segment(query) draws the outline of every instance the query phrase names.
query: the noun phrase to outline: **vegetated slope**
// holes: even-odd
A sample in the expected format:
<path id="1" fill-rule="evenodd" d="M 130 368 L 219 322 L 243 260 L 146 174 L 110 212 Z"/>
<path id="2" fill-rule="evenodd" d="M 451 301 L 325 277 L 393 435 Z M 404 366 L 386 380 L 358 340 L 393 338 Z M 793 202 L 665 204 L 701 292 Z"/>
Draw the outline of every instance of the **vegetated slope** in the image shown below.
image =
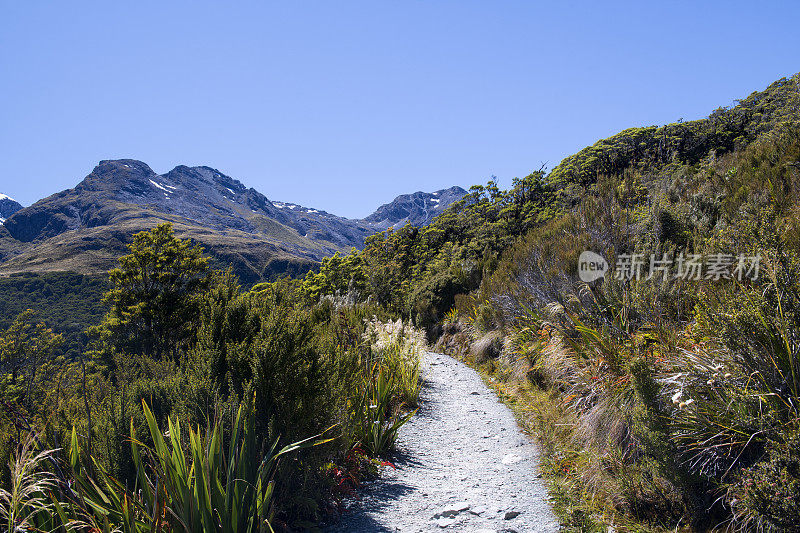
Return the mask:
<path id="1" fill-rule="evenodd" d="M 599 193 L 625 195 L 632 202 L 667 194 L 682 207 L 685 227 L 695 224 L 689 218 L 707 221 L 717 216 L 700 203 L 700 196 L 692 200 L 688 193 L 706 179 L 703 172 L 735 151 L 741 152 L 760 139 L 788 132 L 800 125 L 800 74 L 771 84 L 765 91 L 754 93 L 731 108 L 718 108 L 707 118 L 690 122 L 630 129 L 596 143 L 565 159 L 549 173 L 539 171 L 515 180 L 509 191 L 500 190 L 494 181 L 470 189 L 469 193 L 424 228 L 401 228 L 369 242 L 363 254 L 364 260 L 380 270 L 367 273 L 371 291 L 403 312 L 432 324 L 453 306 L 456 294 L 470 292 L 478 287 L 485 274 L 493 271 L 502 253 L 530 231 L 561 215 L 582 212 L 587 197 L 598 197 L 592 189 L 598 181 L 620 180 L 619 189 Z M 598 221 L 594 232 L 601 234 L 607 221 Z M 661 215 L 667 225 L 676 217 L 677 213 Z M 564 264 L 551 266 L 560 270 Z"/>
<path id="2" fill-rule="evenodd" d="M 596 143 L 563 160 L 549 175 L 549 180 L 558 187 L 582 186 L 596 181 L 598 176 L 619 174 L 625 171 L 636 171 L 649 174 L 644 181 L 648 182 L 663 175 L 660 170 L 673 168 L 677 165 L 695 165 L 710 157 L 718 157 L 736 150 L 741 150 L 764 134 L 797 126 L 800 121 L 800 74 L 773 82 L 765 91 L 755 92 L 732 107 L 719 107 L 706 118 L 694 121 L 673 123 L 668 125 L 631 128 Z M 579 190 L 569 189 L 572 200 L 579 197 Z"/>
<path id="3" fill-rule="evenodd" d="M 448 331 L 441 343 L 451 345 L 496 376 L 530 416 L 531 427 L 539 431 L 549 450 L 558 498 L 570 526 L 580 531 L 633 522 L 632 529 L 674 530 L 679 525 L 702 531 L 727 521 L 742 530 L 797 531 L 800 460 L 797 443 L 800 396 L 800 282 L 800 75 L 794 75 L 698 121 L 626 130 L 568 157 L 550 173 L 534 172 L 503 192 L 494 181 L 478 186 L 424 229 L 405 228 L 371 237 L 358 259 L 344 262 L 354 275 L 310 280 L 332 293 L 347 291 L 355 278 L 362 293 L 426 325 L 431 340 Z M 706 268 L 698 280 L 677 276 L 680 256 L 761 257 L 758 277 L 708 278 Z M 588 287 L 578 279 L 578 258 L 583 250 L 599 251 L 614 268 L 618 258 L 640 253 L 644 263 L 640 279 L 618 279 L 610 274 Z M 663 278 L 647 279 L 650 257 L 673 259 L 672 270 Z"/>
<path id="4" fill-rule="evenodd" d="M 323 257 L 362 246 L 365 238 L 379 228 L 368 221 L 350 220 L 318 210 L 281 202 L 272 202 L 262 194 L 212 168 L 179 166 L 164 175 L 158 175 L 141 161 L 127 160 L 102 161 L 77 187 L 53 195 L 14 213 L 5 223 L 0 235 L 0 273 L 31 271 L 64 271 L 103 272 L 113 267 L 117 257 L 123 254 L 132 234 L 165 222 L 172 222 L 179 237 L 188 237 L 203 245 L 219 265 L 231 265 L 246 284 L 287 274 L 298 275 L 310 269 Z M 457 195 L 449 194 L 440 203 L 444 206 Z M 383 217 L 382 221 L 392 223 L 402 219 Z M 404 214 L 403 221 L 414 218 Z"/>
<path id="5" fill-rule="evenodd" d="M 550 175 L 547 183 L 560 202 L 561 214 L 534 228 L 505 252 L 477 291 L 456 310 L 475 347 L 490 336 L 507 335 L 511 349 L 492 358 L 473 352 L 474 361 L 493 367 L 508 389 L 520 391 L 514 400 L 531 405 L 531 424 L 551 451 L 562 508 L 575 530 L 598 528 L 594 515 L 641 522 L 656 530 L 673 530 L 679 525 L 701 532 L 722 524 L 741 531 L 797 531 L 800 456 L 797 447 L 800 362 L 796 358 L 800 325 L 798 270 L 800 247 L 800 75 L 778 81 L 727 109 L 718 109 L 706 119 L 660 127 L 630 129 L 587 148 L 563 161 Z M 576 274 L 582 250 L 600 252 L 614 269 L 619 259 L 639 253 L 644 262 L 640 278 L 623 279 L 610 275 L 587 287 Z M 680 277 L 680 257 L 702 257 L 702 275 Z M 651 259 L 673 261 L 667 274 L 649 279 Z M 709 269 L 713 258 L 728 257 L 728 274 L 714 278 Z M 760 259 L 759 269 L 735 273 L 739 257 Z M 570 453 L 566 468 L 560 458 Z"/>
<path id="6" fill-rule="evenodd" d="M 85 348 L 88 341 L 85 331 L 91 326 L 98 324 L 107 307 L 102 303 L 102 297 L 109 287 L 107 276 L 90 276 L 77 273 L 54 272 L 50 273 L 23 273 L 0 278 L 0 331 L 6 330 L 17 315 L 30 308 L 34 313 L 31 319 L 36 323 L 43 323 L 64 337 L 64 344 L 59 351 L 70 358 L 74 358 Z"/>
<path id="7" fill-rule="evenodd" d="M 22 205 L 15 201 L 15 200 L 4 194 L 0 193 L 0 225 L 8 218 L 16 212 L 21 209 L 22 209 Z"/>
<path id="8" fill-rule="evenodd" d="M 534 385 L 544 392 L 532 396 L 543 415 L 534 421 L 555 454 L 580 446 L 562 480 L 571 503 L 585 513 L 598 505 L 604 510 L 671 530 L 681 523 L 703 531 L 723 523 L 742 531 L 797 531 L 798 496 L 797 407 L 800 397 L 798 361 L 794 357 L 800 332 L 800 289 L 797 272 L 800 249 L 800 75 L 795 75 L 701 120 L 655 128 L 632 128 L 569 157 L 551 173 L 551 184 L 563 202 L 563 215 L 530 232 L 504 256 L 494 274 L 485 280 L 475 301 L 485 329 L 504 324 L 512 335 L 518 361 L 528 362 L 517 371 L 531 380 L 508 379 L 512 387 Z M 641 277 L 626 280 L 610 275 L 587 288 L 577 277 L 578 257 L 584 249 L 602 253 L 613 267 L 621 259 L 638 253 L 644 260 Z M 681 277 L 680 257 L 701 256 L 702 275 Z M 673 262 L 666 275 L 649 278 L 651 257 Z M 714 257 L 730 257 L 727 276 L 714 277 L 709 269 Z M 759 257 L 759 274 L 735 271 L 739 258 Z M 621 458 L 612 468 L 601 458 L 612 455 Z M 566 433 L 553 426 L 579 428 Z"/>

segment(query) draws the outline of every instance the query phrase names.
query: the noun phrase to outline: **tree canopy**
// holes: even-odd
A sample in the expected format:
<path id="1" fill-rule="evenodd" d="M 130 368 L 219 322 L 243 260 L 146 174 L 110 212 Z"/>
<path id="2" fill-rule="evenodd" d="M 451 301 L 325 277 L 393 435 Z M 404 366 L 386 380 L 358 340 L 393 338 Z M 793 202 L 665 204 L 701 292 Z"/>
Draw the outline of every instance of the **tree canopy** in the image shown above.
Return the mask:
<path id="1" fill-rule="evenodd" d="M 111 346 L 121 353 L 137 353 L 158 358 L 175 357 L 185 346 L 191 335 L 198 318 L 198 300 L 211 283 L 211 272 L 201 247 L 175 237 L 171 224 L 166 223 L 135 235 L 129 254 L 120 258 L 120 266 L 109 273 L 110 280 L 113 286 L 104 299 L 110 304 L 110 309 L 100 327 Z"/>

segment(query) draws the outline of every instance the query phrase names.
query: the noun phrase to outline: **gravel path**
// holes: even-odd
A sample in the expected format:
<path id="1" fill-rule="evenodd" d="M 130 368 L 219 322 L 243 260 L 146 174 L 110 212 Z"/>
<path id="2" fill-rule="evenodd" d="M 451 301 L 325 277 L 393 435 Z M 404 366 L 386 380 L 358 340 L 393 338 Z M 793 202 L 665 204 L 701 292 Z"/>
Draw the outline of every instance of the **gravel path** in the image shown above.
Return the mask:
<path id="1" fill-rule="evenodd" d="M 398 469 L 386 468 L 379 479 L 363 487 L 360 498 L 350 503 L 340 523 L 328 528 L 328 532 L 352 532 L 360 533 L 445 531 L 488 532 L 554 532 L 560 528 L 547 500 L 548 496 L 544 483 L 537 476 L 538 453 L 534 444 L 520 431 L 512 414 L 485 385 L 474 370 L 448 356 L 430 353 L 426 357 L 420 410 L 400 431 L 394 463 Z"/>

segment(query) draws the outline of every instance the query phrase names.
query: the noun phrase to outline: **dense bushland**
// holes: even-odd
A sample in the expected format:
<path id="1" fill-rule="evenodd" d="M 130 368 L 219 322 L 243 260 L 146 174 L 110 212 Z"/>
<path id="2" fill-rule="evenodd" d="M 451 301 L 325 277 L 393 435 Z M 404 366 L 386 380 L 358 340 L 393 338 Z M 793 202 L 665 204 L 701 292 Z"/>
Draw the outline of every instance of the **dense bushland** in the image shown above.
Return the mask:
<path id="1" fill-rule="evenodd" d="M 3 370 L 0 388 L 4 402 L 0 431 L 3 459 L 16 458 L 2 476 L 8 502 L 0 507 L 0 518 L 15 527 L 113 529 L 128 531 L 265 530 L 303 528 L 331 515 L 340 496 L 352 490 L 363 472 L 373 470 L 372 459 L 391 449 L 398 430 L 413 411 L 419 389 L 420 356 L 423 345 L 411 325 L 389 321 L 386 312 L 371 303 L 345 305 L 328 298 L 309 305 L 292 282 L 280 281 L 244 291 L 230 272 L 211 271 L 201 249 L 174 237 L 168 224 L 136 235 L 129 252 L 110 275 L 111 288 L 106 295 L 108 310 L 103 320 L 89 330 L 90 348 L 73 359 L 56 352 L 62 337 L 36 320 L 32 312 L 23 312 L 0 337 Z"/>
<path id="2" fill-rule="evenodd" d="M 107 277 L 86 275 L 67 272 L 40 273 L 28 273 L 13 274 L 5 278 L 0 277 L 0 330 L 6 330 L 19 314 L 30 309 L 35 314 L 32 318 L 35 322 L 45 324 L 63 336 L 64 342 L 59 351 L 69 358 L 76 358 L 81 351 L 85 350 L 88 342 L 87 329 L 99 322 L 105 311 L 102 301 L 104 293 L 109 289 Z"/>

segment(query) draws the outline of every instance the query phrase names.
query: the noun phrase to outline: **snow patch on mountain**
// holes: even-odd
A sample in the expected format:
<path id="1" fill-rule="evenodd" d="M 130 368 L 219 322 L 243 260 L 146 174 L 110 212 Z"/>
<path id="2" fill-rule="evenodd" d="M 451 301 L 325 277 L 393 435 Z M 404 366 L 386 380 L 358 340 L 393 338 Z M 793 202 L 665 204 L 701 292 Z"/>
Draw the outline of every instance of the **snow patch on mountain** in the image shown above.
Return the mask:
<path id="1" fill-rule="evenodd" d="M 164 186 L 156 182 L 151 179 L 147 180 L 154 186 L 161 190 L 167 192 L 165 193 L 169 193 L 171 191 Z"/>
<path id="2" fill-rule="evenodd" d="M 303 207 L 296 204 L 276 201 L 273 201 L 272 204 L 276 207 L 280 209 L 290 209 L 294 210 Z"/>

